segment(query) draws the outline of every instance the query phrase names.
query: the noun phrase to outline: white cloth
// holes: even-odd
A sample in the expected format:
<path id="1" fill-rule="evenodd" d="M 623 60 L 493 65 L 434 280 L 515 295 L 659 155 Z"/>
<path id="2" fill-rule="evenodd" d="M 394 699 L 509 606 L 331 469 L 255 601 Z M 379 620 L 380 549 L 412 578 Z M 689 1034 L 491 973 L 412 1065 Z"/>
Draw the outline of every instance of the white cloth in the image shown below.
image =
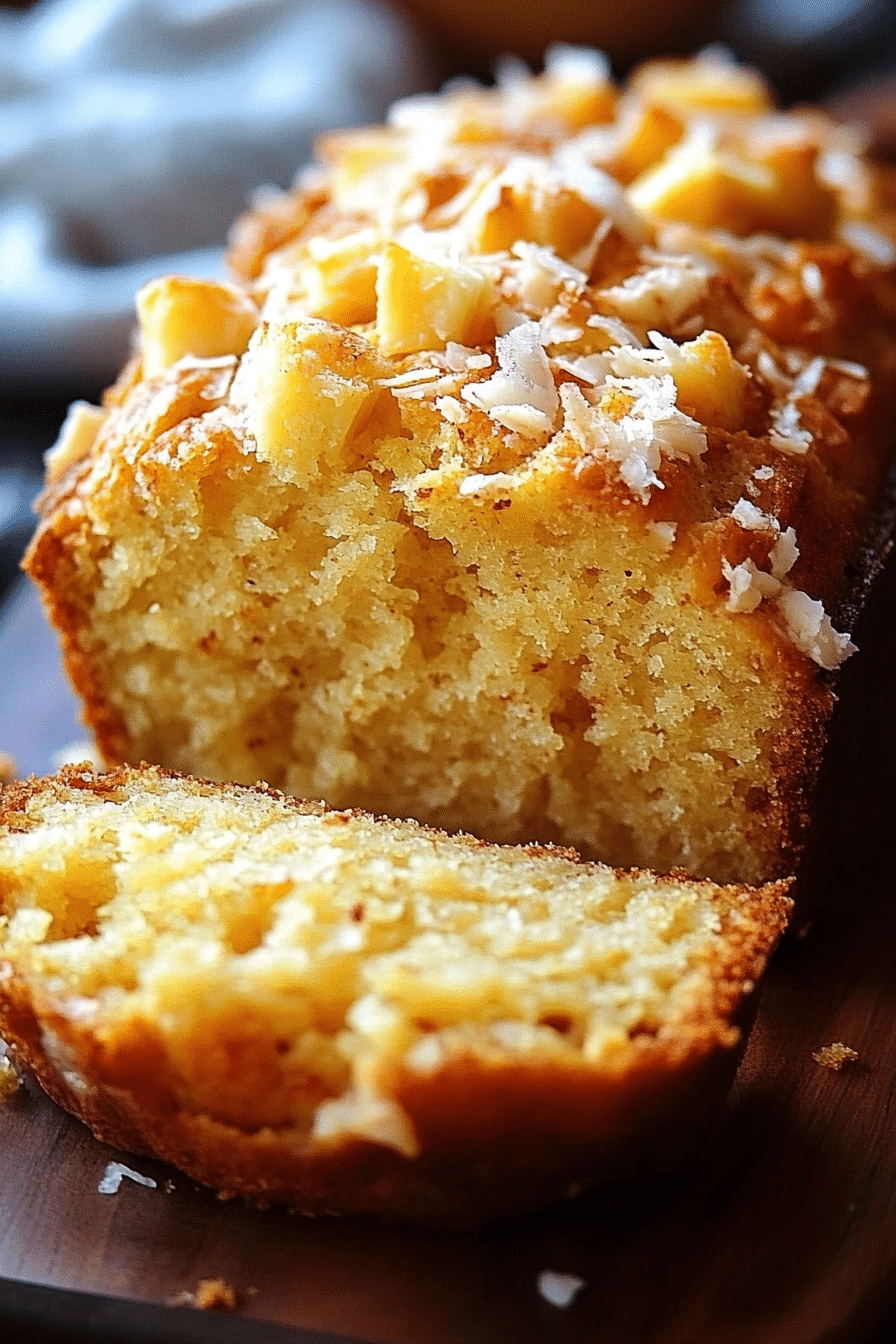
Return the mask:
<path id="1" fill-rule="evenodd" d="M 377 121 L 392 99 L 427 86 L 433 79 L 423 42 L 405 20 L 377 0 L 45 0 L 29 13 L 0 10 L 0 391 L 13 394 L 42 387 L 64 391 L 108 381 L 126 356 L 135 291 L 145 280 L 166 271 L 210 275 L 221 273 L 221 248 L 229 225 L 259 183 L 288 184 L 309 153 L 313 135 L 326 127 Z"/>

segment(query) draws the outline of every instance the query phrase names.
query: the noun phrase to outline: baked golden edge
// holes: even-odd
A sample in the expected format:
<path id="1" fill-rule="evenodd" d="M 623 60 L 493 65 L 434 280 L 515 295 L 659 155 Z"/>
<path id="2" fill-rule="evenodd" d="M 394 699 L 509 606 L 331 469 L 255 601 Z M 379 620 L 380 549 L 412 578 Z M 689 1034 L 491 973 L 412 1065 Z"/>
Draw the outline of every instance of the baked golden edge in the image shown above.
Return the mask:
<path id="1" fill-rule="evenodd" d="M 242 1196 L 258 1203 L 281 1202 L 304 1213 L 366 1214 L 435 1226 L 466 1227 L 576 1193 L 600 1179 L 672 1162 L 701 1138 L 717 1116 L 736 1068 L 757 1003 L 756 987 L 791 911 L 787 880 L 754 889 L 700 882 L 693 885 L 751 903 L 751 928 L 726 940 L 724 957 L 713 967 L 711 999 L 676 1040 L 635 1037 L 627 1064 L 614 1072 L 582 1064 L 532 1067 L 460 1056 L 430 1078 L 402 1070 L 395 1079 L 392 1095 L 408 1114 L 420 1140 L 420 1154 L 412 1159 L 360 1137 L 304 1149 L 285 1132 L 264 1128 L 253 1133 L 166 1105 L 164 1051 L 156 1038 L 134 1039 L 112 1058 L 88 1029 L 42 996 L 39 988 L 0 958 L 0 1032 L 53 1100 L 85 1123 L 99 1139 L 125 1150 L 161 1158 L 226 1196 Z M 101 776 L 79 765 L 59 772 L 64 785 L 108 795 L 126 787 L 137 771 L 126 766 Z M 54 783 L 32 779 L 0 791 L 0 827 L 22 830 L 22 812 L 29 800 Z M 224 788 L 235 794 L 269 793 L 300 813 L 330 811 L 325 806 L 288 798 L 263 786 L 213 785 L 189 779 L 190 789 Z M 78 1088 L 46 1045 L 47 1028 L 89 1084 Z M 525 846 L 527 853 L 551 852 L 581 862 L 572 851 Z M 179 777 L 158 767 L 143 767 L 166 779 Z M 464 836 L 470 847 L 486 848 L 484 841 Z M 732 1048 L 732 1025 L 740 1036 Z"/>

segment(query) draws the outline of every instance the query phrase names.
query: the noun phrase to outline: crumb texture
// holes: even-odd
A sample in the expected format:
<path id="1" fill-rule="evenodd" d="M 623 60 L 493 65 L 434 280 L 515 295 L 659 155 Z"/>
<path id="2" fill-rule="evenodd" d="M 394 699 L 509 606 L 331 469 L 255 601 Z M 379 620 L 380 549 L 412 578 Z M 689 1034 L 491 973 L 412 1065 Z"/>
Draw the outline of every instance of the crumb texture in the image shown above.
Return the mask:
<path id="1" fill-rule="evenodd" d="M 455 1163 L 474 1186 L 494 1159 L 499 1203 L 503 1162 L 517 1182 L 524 1157 L 555 1182 L 587 1177 L 603 1152 L 659 1114 L 664 1124 L 681 1124 L 719 1059 L 735 1060 L 742 1011 L 790 908 L 781 883 L 757 891 L 587 865 L 563 851 L 500 848 L 402 823 L 324 809 L 271 793 L 181 780 L 150 768 L 95 776 L 83 765 L 46 781 L 7 787 L 0 840 L 4 1024 L 11 1042 L 35 1068 L 48 1090 L 108 1134 L 128 1116 L 130 1144 L 174 1159 L 220 1188 L 316 1205 L 310 1172 L 368 1148 L 408 1171 Z M 397 1198 L 336 1185 L 331 1207 L 401 1209 Z M 177 1148 L 182 1128 L 200 1130 L 210 1148 L 204 1156 Z M 570 1153 L 537 1153 L 551 1132 L 570 1139 Z M 258 1175 L 259 1151 L 273 1167 Z"/>

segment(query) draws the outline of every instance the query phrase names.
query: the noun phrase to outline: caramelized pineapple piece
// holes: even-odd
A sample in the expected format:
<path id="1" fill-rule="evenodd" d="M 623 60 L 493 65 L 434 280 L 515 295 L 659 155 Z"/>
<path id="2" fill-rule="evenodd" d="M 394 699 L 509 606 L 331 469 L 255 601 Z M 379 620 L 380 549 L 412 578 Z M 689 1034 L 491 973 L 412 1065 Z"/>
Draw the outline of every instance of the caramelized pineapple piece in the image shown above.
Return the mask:
<path id="1" fill-rule="evenodd" d="M 628 86 L 646 100 L 672 109 L 753 114 L 771 110 L 775 106 L 768 86 L 758 71 L 744 66 L 738 66 L 723 56 L 710 51 L 692 60 L 667 60 L 649 62 L 634 73 Z"/>
<path id="2" fill-rule="evenodd" d="M 662 347 L 670 360 L 672 377 L 678 390 L 678 405 L 703 424 L 733 431 L 743 426 L 746 388 L 749 376 L 746 369 L 735 359 L 725 338 L 717 332 L 708 330 L 693 340 L 679 346 L 671 341 L 663 341 Z"/>
<path id="3" fill-rule="evenodd" d="M 233 284 L 178 276 L 166 276 L 151 282 L 139 291 L 136 302 L 142 340 L 143 366 L 146 377 L 160 373 L 186 355 L 203 358 L 243 354 L 259 321 L 258 310 L 243 289 Z"/>
<path id="4" fill-rule="evenodd" d="M 374 229 L 368 228 L 337 239 L 318 237 L 309 241 L 306 254 L 298 270 L 298 280 L 304 291 L 305 306 L 310 315 L 345 326 L 357 325 L 372 322 L 376 314 L 376 251 L 377 235 Z"/>
<path id="5" fill-rule="evenodd" d="M 288 478 L 303 485 L 313 478 L 324 460 L 332 465 L 340 461 L 348 441 L 364 425 L 380 392 L 371 379 L 379 371 L 372 348 L 343 329 L 318 321 L 280 323 L 262 326 L 245 358 L 241 376 L 245 378 L 249 420 L 259 458 L 275 463 Z"/>
<path id="6" fill-rule="evenodd" d="M 706 144 L 694 138 L 673 149 L 662 162 L 641 175 L 629 188 L 629 197 L 636 208 L 649 215 L 689 222 L 700 227 L 721 228 L 743 237 L 752 232 L 772 232 L 788 237 L 824 238 L 829 235 L 835 216 L 835 195 L 815 175 L 816 150 L 812 145 L 776 147 L 758 160 L 728 149 Z"/>
<path id="7" fill-rule="evenodd" d="M 484 342 L 494 335 L 490 284 L 484 276 L 470 267 L 447 259 L 429 260 L 396 243 L 389 243 L 383 251 L 376 283 L 376 331 L 381 352 L 388 357 L 425 350 L 443 349 L 450 340 L 469 345 Z"/>

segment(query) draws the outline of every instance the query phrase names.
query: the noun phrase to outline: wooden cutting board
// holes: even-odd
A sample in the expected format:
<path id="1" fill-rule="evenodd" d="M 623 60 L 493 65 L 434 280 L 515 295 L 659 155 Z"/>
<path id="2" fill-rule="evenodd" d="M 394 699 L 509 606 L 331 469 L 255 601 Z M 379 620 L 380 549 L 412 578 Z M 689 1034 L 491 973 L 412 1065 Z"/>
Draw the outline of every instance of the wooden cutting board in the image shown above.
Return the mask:
<path id="1" fill-rule="evenodd" d="M 863 652 L 847 665 L 809 890 L 816 909 L 810 925 L 787 937 L 771 969 L 754 1032 L 719 1131 L 688 1164 L 674 1172 L 611 1184 L 567 1204 L 466 1234 L 428 1232 L 358 1220 L 314 1220 L 223 1202 L 162 1164 L 109 1150 L 48 1101 L 32 1082 L 0 1109 L 0 1274 L 10 1280 L 92 1292 L 141 1303 L 166 1304 L 204 1278 L 223 1277 L 241 1296 L 236 1318 L 219 1323 L 217 1338 L 268 1341 L 281 1333 L 254 1330 L 251 1319 L 345 1338 L 401 1344 L 831 1344 L 896 1338 L 896 1210 L 896 883 L 892 861 L 896 795 L 896 566 L 891 565 L 857 640 Z M 50 769 L 54 750 L 79 735 L 73 701 L 64 686 L 52 637 L 29 590 L 22 586 L 0 620 L 0 750 L 11 751 L 25 771 Z M 161 1304 L 155 1312 L 131 1306 L 133 1329 L 121 1338 L 178 1340 L 185 1313 Z M 539 1297 L 536 1278 L 545 1268 L 575 1274 L 585 1285 L 570 1307 L 558 1309 Z M 157 1183 L 154 1189 L 125 1179 L 114 1196 L 96 1189 L 110 1160 L 119 1160 Z M 836 1072 L 815 1063 L 812 1052 L 836 1040 L 848 1044 L 860 1057 Z M 33 1295 L 32 1312 L 70 1310 L 62 1294 Z M 10 1313 L 25 1290 L 6 1284 Z M 104 1338 L 95 1312 L 92 1338 Z"/>

